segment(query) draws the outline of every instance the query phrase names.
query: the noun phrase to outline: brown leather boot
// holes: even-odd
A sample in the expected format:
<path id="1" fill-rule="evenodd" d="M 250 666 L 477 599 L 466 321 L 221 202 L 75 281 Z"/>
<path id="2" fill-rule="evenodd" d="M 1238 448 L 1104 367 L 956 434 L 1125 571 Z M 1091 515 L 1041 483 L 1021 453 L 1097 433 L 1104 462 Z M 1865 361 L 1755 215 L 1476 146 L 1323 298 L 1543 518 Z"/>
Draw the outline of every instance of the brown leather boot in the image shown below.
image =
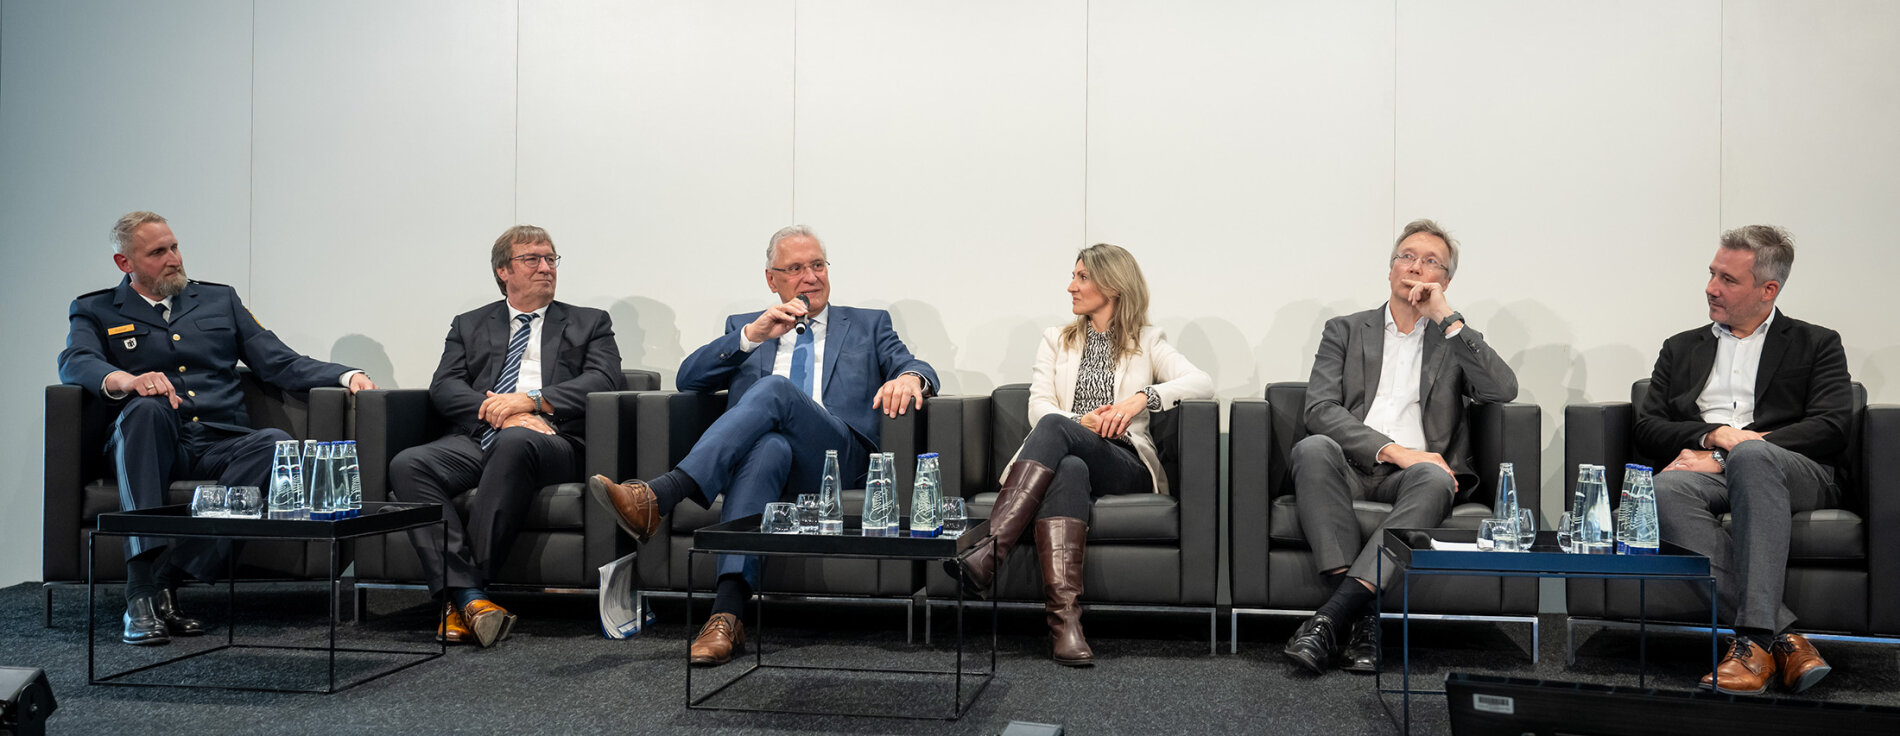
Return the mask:
<path id="1" fill-rule="evenodd" d="M 1003 484 L 989 518 L 990 533 L 994 538 L 994 544 L 979 544 L 964 560 L 966 593 L 985 598 L 994 580 L 997 565 L 1006 558 L 1023 535 L 1039 510 L 1055 472 L 1041 463 L 1029 460 L 1017 460 L 1008 466 Z M 958 575 L 954 562 L 945 562 L 946 572 L 954 578 Z"/>
<path id="2" fill-rule="evenodd" d="M 1087 524 L 1080 519 L 1069 517 L 1054 517 L 1036 521 L 1035 540 L 1041 568 L 1047 618 L 1053 644 L 1053 659 L 1059 664 L 1070 666 L 1092 666 L 1093 654 L 1084 637 L 1080 622 L 1081 608 L 1077 600 L 1083 589 L 1083 572 L 1085 556 Z"/>

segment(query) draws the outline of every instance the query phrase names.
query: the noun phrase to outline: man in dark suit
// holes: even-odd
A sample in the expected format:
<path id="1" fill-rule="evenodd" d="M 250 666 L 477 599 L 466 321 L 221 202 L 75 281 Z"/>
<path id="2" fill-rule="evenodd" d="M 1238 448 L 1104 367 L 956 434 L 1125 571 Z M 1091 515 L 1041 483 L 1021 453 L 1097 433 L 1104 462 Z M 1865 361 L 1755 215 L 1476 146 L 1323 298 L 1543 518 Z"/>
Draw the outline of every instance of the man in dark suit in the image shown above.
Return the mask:
<path id="1" fill-rule="evenodd" d="M 306 357 L 288 348 L 244 307 L 233 287 L 187 279 L 178 242 L 163 216 L 141 210 L 123 215 L 113 227 L 114 262 L 126 276 L 119 286 L 81 295 L 70 306 L 68 346 L 58 355 L 61 382 L 82 387 L 121 406 L 106 448 L 113 460 L 123 511 L 166 505 L 166 488 L 175 479 L 214 478 L 228 485 L 266 486 L 275 442 L 292 439 L 279 429 L 251 430 L 236 366 L 240 360 L 265 381 L 292 391 L 339 385 L 354 391 L 375 387 L 362 371 Z M 203 634 L 202 624 L 179 613 L 174 589 L 188 577 L 211 581 L 220 573 L 228 547 L 192 539 L 174 544 L 167 538 L 135 537 L 126 539 L 127 576 L 123 642 L 144 645 L 167 643 L 171 637 Z"/>
<path id="2" fill-rule="evenodd" d="M 808 228 L 794 225 L 776 232 L 767 246 L 766 283 L 781 302 L 763 311 L 728 317 L 724 335 L 699 349 L 683 362 L 677 379 L 680 390 L 706 392 L 728 389 L 729 409 L 711 426 L 674 470 L 650 481 L 615 483 L 600 475 L 590 479 L 590 490 L 598 501 L 615 511 L 622 529 L 644 543 L 678 502 L 691 497 L 708 505 L 724 494 L 723 521 L 761 513 L 766 503 L 818 490 L 826 450 L 837 450 L 844 480 L 861 479 L 880 438 L 879 410 L 892 417 L 920 405 L 936 384 L 933 368 L 912 356 L 892 327 L 888 312 L 830 305 L 828 264 L 823 246 Z M 721 555 L 713 612 L 691 647 L 691 662 L 704 665 L 724 664 L 745 641 L 739 614 L 758 582 L 758 557 Z M 808 321 L 808 328 L 792 335 L 795 325 Z"/>
<path id="3" fill-rule="evenodd" d="M 1836 479 L 1852 414 L 1850 378 L 1839 333 L 1778 313 L 1774 304 L 1791 268 L 1795 248 L 1788 233 L 1774 226 L 1754 225 L 1723 233 L 1705 291 L 1712 323 L 1667 338 L 1652 372 L 1651 385 L 1635 420 L 1636 443 L 1643 455 L 1674 460 L 1654 476 L 1661 538 L 1709 558 L 1717 583 L 1719 613 L 1738 633 L 1714 673 L 1701 679 L 1700 687 L 1740 694 L 1760 694 L 1779 676 L 1784 686 L 1800 693 L 1832 670 L 1805 638 L 1790 631 L 1796 615 L 1782 603 L 1793 513 L 1834 506 L 1841 494 Z M 1719 518 L 1732 513 L 1732 529 L 1724 530 Z"/>
<path id="4" fill-rule="evenodd" d="M 390 493 L 403 501 L 442 504 L 447 536 L 447 578 L 443 580 L 442 533 L 432 526 L 409 533 L 433 591 L 448 607 L 440 635 L 451 643 L 472 640 L 486 648 L 507 637 L 517 617 L 490 600 L 485 589 L 519 531 L 530 502 L 545 485 L 577 481 L 582 477 L 584 416 L 588 393 L 621 389 L 621 362 L 608 313 L 554 301 L 559 259 L 546 230 L 520 224 L 505 231 L 491 247 L 491 267 L 505 299 L 454 317 L 430 390 L 431 405 L 450 428 L 439 440 L 402 451 L 390 462 Z M 465 520 L 452 500 L 473 487 L 475 495 Z"/>
<path id="5" fill-rule="evenodd" d="M 1381 307 L 1327 321 L 1306 392 L 1305 426 L 1310 435 L 1293 446 L 1290 459 L 1299 519 L 1319 573 L 1336 592 L 1298 628 L 1283 651 L 1289 659 L 1318 674 L 1333 664 L 1339 626 L 1350 623 L 1351 633 L 1339 665 L 1350 671 L 1377 671 L 1379 623 L 1375 591 L 1390 584 L 1399 573 L 1392 559 L 1378 563 L 1385 528 L 1436 528 L 1446 516 L 1456 495 L 1476 486 L 1465 419 L 1467 401 L 1508 402 L 1518 393 L 1515 373 L 1444 298 L 1459 263 L 1457 242 L 1430 219 L 1409 223 L 1394 245 L 1388 277 L 1390 297 Z M 1389 503 L 1393 508 L 1369 540 L 1362 539 L 1352 503 L 1358 499 Z"/>

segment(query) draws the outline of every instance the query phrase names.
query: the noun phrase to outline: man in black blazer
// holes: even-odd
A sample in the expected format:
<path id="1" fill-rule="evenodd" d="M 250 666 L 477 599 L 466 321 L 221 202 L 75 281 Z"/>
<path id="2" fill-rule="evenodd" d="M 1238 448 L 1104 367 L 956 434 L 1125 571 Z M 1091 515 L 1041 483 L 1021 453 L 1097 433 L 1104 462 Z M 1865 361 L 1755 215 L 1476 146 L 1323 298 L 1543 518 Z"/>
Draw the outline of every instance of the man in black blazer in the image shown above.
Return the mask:
<path id="1" fill-rule="evenodd" d="M 546 485 L 580 480 L 583 468 L 583 429 L 587 393 L 622 389 L 621 362 L 608 313 L 554 301 L 559 257 L 545 229 L 521 224 L 502 233 L 490 252 L 495 279 L 506 299 L 454 317 L 430 390 L 431 405 L 451 428 L 441 439 L 400 452 L 390 463 L 390 493 L 402 501 L 442 504 L 447 526 L 447 579 L 441 579 L 443 540 L 434 526 L 410 532 L 433 593 L 449 608 L 440 637 L 452 642 L 473 641 L 486 648 L 507 637 L 517 617 L 488 599 L 485 587 L 508 550 L 537 491 Z M 475 495 L 465 520 L 452 500 L 473 487 Z"/>
<path id="2" fill-rule="evenodd" d="M 251 314 L 231 286 L 187 279 L 178 242 L 164 216 L 141 210 L 121 216 L 112 230 L 115 263 L 126 276 L 118 286 L 81 295 L 71 305 L 67 346 L 58 357 L 61 382 L 79 386 L 120 407 L 106 449 L 113 462 L 123 511 L 165 505 L 168 485 L 178 479 L 215 478 L 227 485 L 266 486 L 275 442 L 292 439 L 279 429 L 252 430 L 244 405 L 237 366 L 240 361 L 266 382 L 292 391 L 339 385 L 354 391 L 375 388 L 363 371 L 306 357 L 290 349 Z M 178 613 L 174 589 L 189 576 L 212 581 L 224 568 L 224 546 L 198 540 L 134 537 L 126 539 L 127 575 L 123 642 L 141 645 L 165 644 L 173 637 L 203 634 L 202 623 Z"/>
<path id="3" fill-rule="evenodd" d="M 1717 583 L 1719 612 L 1739 633 L 1714 673 L 1701 679 L 1701 687 L 1739 694 L 1761 694 L 1778 675 L 1785 686 L 1799 693 L 1821 680 L 1831 669 L 1804 637 L 1789 632 L 1796 615 L 1782 604 L 1792 513 L 1833 506 L 1841 495 L 1834 466 L 1842 460 L 1851 413 L 1851 383 L 1839 334 L 1778 312 L 1774 303 L 1790 272 L 1795 247 L 1785 230 L 1758 224 L 1723 233 L 1705 291 L 1712 324 L 1671 336 L 1663 345 L 1635 423 L 1636 444 L 1647 457 L 1674 459 L 1655 476 L 1661 538 L 1709 558 Z M 1719 517 L 1732 513 L 1732 530 L 1724 530 Z"/>
<path id="4" fill-rule="evenodd" d="M 1518 390 L 1515 374 L 1478 331 L 1447 303 L 1445 295 L 1458 266 L 1457 242 L 1431 219 L 1409 222 L 1393 246 L 1388 274 L 1389 299 L 1379 307 L 1327 321 L 1306 392 L 1304 423 L 1309 435 L 1294 446 L 1289 456 L 1301 529 L 1312 551 L 1316 571 L 1335 592 L 1295 633 L 1282 654 L 1316 674 L 1334 664 L 1338 628 L 1351 627 L 1340 665 L 1349 671 L 1377 671 L 1379 622 L 1375 593 L 1398 577 L 1398 566 L 1388 557 L 1381 568 L 1384 529 L 1437 527 L 1449 513 L 1455 495 L 1476 486 L 1465 419 L 1468 401 L 1509 402 Z M 1363 539 L 1353 504 L 1356 499 L 1389 503 L 1393 507 L 1369 539 Z"/>

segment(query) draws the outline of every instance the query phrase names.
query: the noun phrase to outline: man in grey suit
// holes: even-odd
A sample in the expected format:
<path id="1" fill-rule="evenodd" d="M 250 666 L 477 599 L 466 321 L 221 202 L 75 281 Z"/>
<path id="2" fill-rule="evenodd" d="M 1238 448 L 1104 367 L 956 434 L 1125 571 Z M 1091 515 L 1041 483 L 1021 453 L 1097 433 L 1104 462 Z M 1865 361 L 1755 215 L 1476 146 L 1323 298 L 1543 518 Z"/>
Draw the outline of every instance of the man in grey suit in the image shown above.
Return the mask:
<path id="1" fill-rule="evenodd" d="M 1377 668 L 1379 630 L 1376 591 L 1391 582 L 1398 572 L 1389 559 L 1381 570 L 1377 561 L 1384 528 L 1435 528 L 1445 519 L 1455 496 L 1476 486 L 1465 419 L 1467 400 L 1504 403 L 1516 398 L 1517 384 L 1513 371 L 1445 299 L 1458 262 L 1458 245 L 1437 223 L 1424 219 L 1409 222 L 1393 247 L 1388 276 L 1391 297 L 1380 307 L 1327 321 L 1307 389 L 1303 423 L 1310 435 L 1293 446 L 1290 461 L 1300 522 L 1319 572 L 1336 591 L 1331 598 L 1295 631 L 1282 653 L 1308 670 L 1322 673 L 1338 655 L 1343 669 L 1370 672 Z M 1357 499 L 1388 503 L 1393 507 L 1371 539 L 1363 541 L 1352 503 Z M 1342 656 L 1338 651 L 1336 631 L 1348 622 L 1352 633 Z"/>

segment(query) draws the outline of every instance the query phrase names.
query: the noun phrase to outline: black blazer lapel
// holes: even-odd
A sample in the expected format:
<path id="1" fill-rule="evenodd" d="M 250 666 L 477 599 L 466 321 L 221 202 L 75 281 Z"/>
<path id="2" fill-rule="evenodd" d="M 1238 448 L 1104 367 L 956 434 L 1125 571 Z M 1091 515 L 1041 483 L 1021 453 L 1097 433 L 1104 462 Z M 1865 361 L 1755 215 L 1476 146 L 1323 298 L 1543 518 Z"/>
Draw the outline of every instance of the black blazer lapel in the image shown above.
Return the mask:
<path id="1" fill-rule="evenodd" d="M 1425 326 L 1417 328 L 1426 332 L 1420 337 L 1423 341 L 1421 362 L 1419 399 L 1422 407 L 1428 402 L 1447 353 L 1445 349 L 1447 340 L 1434 324 L 1428 322 Z"/>
<path id="2" fill-rule="evenodd" d="M 1756 381 L 1753 390 L 1756 401 L 1756 412 L 1759 417 L 1764 395 L 1773 384 L 1773 380 L 1781 364 L 1788 353 L 1791 336 L 1787 333 L 1793 324 L 1784 315 L 1777 313 L 1768 334 L 1764 336 L 1766 341 L 1762 348 L 1762 354 L 1758 364 Z"/>
<path id="3" fill-rule="evenodd" d="M 481 321 L 478 333 L 481 343 L 479 351 L 471 351 L 471 359 L 477 362 L 475 388 L 484 392 L 493 390 L 502 368 L 505 364 L 509 334 L 510 310 L 505 300 L 496 305 Z"/>
<path id="4" fill-rule="evenodd" d="M 1685 373 L 1677 383 L 1675 396 L 1666 398 L 1676 404 L 1677 414 L 1687 416 L 1700 416 L 1696 406 L 1696 399 L 1707 385 L 1717 350 L 1716 336 L 1707 331 L 1700 331 L 1697 336 L 1695 344 L 1691 347 L 1685 367 Z"/>
<path id="5" fill-rule="evenodd" d="M 1368 312 L 1362 323 L 1357 340 L 1361 354 L 1363 379 L 1357 396 L 1348 396 L 1347 410 L 1362 422 L 1369 411 L 1371 400 L 1375 396 L 1381 377 L 1383 357 L 1383 308 Z"/>
<path id="6" fill-rule="evenodd" d="M 563 334 L 568 326 L 566 305 L 554 301 L 549 306 L 545 316 L 546 324 L 542 325 L 543 329 L 540 348 L 541 386 L 545 387 L 557 383 L 558 362 Z"/>
<path id="7" fill-rule="evenodd" d="M 847 309 L 836 307 L 828 307 L 827 311 L 833 312 L 826 324 L 826 328 L 821 395 L 828 397 L 839 362 L 839 358 L 851 327 L 851 319 Z"/>

